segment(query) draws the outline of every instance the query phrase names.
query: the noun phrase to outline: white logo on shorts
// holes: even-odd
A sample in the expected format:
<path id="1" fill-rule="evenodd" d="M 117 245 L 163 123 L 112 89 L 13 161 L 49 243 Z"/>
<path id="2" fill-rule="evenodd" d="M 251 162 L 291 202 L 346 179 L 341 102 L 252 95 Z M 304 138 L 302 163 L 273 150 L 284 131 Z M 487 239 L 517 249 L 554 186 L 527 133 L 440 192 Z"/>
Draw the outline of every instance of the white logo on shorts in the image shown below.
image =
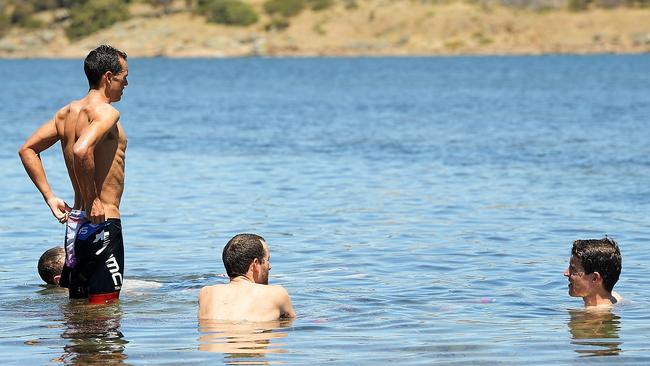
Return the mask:
<path id="1" fill-rule="evenodd" d="M 100 241 L 98 240 L 103 240 L 103 244 L 101 248 L 94 254 L 98 255 L 101 254 L 106 248 L 109 245 L 110 241 L 109 236 L 109 232 L 107 231 L 102 231 L 101 233 L 97 234 L 93 243 Z"/>
<path id="2" fill-rule="evenodd" d="M 122 276 L 119 272 L 120 268 L 114 256 L 111 253 L 111 255 L 105 263 L 106 263 L 108 269 L 112 276 L 113 281 L 116 288 L 117 289 L 119 289 L 123 280 Z"/>

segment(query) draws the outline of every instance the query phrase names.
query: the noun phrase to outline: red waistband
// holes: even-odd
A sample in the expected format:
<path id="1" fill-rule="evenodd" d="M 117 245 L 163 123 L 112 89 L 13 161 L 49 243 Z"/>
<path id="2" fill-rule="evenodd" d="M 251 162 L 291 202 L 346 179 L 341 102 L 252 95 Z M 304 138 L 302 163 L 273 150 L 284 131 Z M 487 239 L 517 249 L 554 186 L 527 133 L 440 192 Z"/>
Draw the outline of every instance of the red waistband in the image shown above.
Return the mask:
<path id="1" fill-rule="evenodd" d="M 118 300 L 119 296 L 119 291 L 114 292 L 105 294 L 89 294 L 88 298 L 89 304 L 104 304 Z"/>

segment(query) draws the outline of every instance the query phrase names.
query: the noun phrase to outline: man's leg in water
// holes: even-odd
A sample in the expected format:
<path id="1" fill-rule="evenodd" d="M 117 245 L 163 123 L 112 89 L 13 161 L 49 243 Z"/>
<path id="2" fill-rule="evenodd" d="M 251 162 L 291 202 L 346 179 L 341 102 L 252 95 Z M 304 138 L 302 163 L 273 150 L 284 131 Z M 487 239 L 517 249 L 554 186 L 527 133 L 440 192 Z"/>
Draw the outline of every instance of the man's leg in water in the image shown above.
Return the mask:
<path id="1" fill-rule="evenodd" d="M 77 276 L 79 283 L 84 283 L 89 303 L 94 304 L 101 304 L 117 300 L 122 286 L 124 269 L 124 259 L 123 240 L 121 230 L 121 224 L 119 219 L 108 219 L 104 223 L 96 225 L 89 222 L 83 224 L 79 230 L 75 244 L 75 249 L 77 256 L 77 267 L 74 272 Z"/>
<path id="2" fill-rule="evenodd" d="M 101 246 L 94 244 L 93 247 L 95 259 L 95 267 L 94 271 L 89 279 L 88 292 L 89 303 L 94 304 L 101 304 L 114 301 L 118 299 L 123 282 L 124 266 L 124 248 L 120 219 L 109 219 L 104 223 L 103 232 L 103 238 L 96 243 L 101 243 Z"/>

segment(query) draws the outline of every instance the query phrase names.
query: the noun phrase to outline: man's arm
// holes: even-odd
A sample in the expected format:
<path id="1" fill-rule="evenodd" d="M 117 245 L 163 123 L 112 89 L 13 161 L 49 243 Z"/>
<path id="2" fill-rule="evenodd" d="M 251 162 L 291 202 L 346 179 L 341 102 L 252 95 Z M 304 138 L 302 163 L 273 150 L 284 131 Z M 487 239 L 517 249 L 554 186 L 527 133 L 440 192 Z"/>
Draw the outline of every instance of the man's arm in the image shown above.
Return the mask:
<path id="1" fill-rule="evenodd" d="M 81 133 L 73 147 L 74 163 L 74 170 L 80 187 L 81 193 L 85 207 L 86 213 L 93 224 L 98 224 L 105 221 L 104 209 L 99 197 L 99 193 L 100 189 L 95 185 L 95 166 L 94 153 L 97 145 L 117 122 L 119 118 L 118 110 L 107 104 L 99 107 L 95 107 L 93 111 L 89 112 L 88 118 L 92 121 Z"/>
<path id="2" fill-rule="evenodd" d="M 280 286 L 278 286 L 278 294 L 277 298 L 279 303 L 280 315 L 281 318 L 295 318 L 296 316 L 292 306 L 291 300 L 287 291 L 287 290 Z"/>
<path id="3" fill-rule="evenodd" d="M 39 154 L 60 140 L 56 126 L 56 119 L 53 118 L 42 125 L 30 136 L 19 150 L 19 155 L 23 165 L 28 175 L 43 197 L 55 217 L 60 223 L 64 223 L 67 219 L 67 212 L 71 209 L 63 200 L 55 196 L 47 180 L 45 171 Z"/>

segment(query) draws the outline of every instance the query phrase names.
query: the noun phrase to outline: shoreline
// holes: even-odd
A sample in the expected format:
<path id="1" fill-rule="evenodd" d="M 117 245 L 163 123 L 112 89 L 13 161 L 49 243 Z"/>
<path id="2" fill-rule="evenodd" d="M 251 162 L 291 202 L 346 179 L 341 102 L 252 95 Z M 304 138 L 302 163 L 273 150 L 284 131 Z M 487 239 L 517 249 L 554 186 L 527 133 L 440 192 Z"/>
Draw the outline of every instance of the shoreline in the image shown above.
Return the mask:
<path id="1" fill-rule="evenodd" d="M 641 56 L 650 55 L 650 51 L 643 52 L 610 52 L 604 53 L 600 52 L 588 53 L 543 53 L 527 54 L 523 53 L 497 54 L 410 54 L 406 55 L 402 54 L 387 54 L 383 55 L 373 54 L 368 55 L 364 54 L 354 55 L 299 55 L 292 54 L 282 55 L 238 55 L 218 57 L 204 56 L 133 56 L 129 55 L 129 60 L 163 59 L 176 60 L 217 60 L 240 59 L 363 59 L 371 59 L 430 58 L 495 58 L 558 57 L 592 57 L 610 56 L 614 57 L 621 56 Z M 74 57 L 28 56 L 30 57 L 14 57 L 0 56 L 0 61 L 19 61 L 42 60 L 62 61 L 83 59 L 84 56 Z"/>
<path id="2" fill-rule="evenodd" d="M 572 12 L 565 10 L 538 11 L 517 9 L 498 6 L 488 7 L 459 2 L 444 4 L 418 3 L 376 0 L 367 0 L 359 9 L 349 10 L 339 6 L 317 12 L 307 10 L 290 20 L 290 26 L 282 31 L 265 31 L 264 26 L 270 19 L 263 16 L 257 24 L 247 27 L 233 27 L 208 23 L 204 17 L 181 11 L 166 15 L 155 16 L 155 9 L 139 6 L 132 11 L 132 18 L 73 42 L 65 38 L 64 23 L 53 23 L 37 30 L 12 29 L 0 39 L 0 59 L 81 59 L 98 44 L 107 43 L 125 50 L 131 57 L 206 58 L 260 57 L 384 57 L 487 56 L 631 54 L 650 54 L 650 8 L 594 9 L 582 12 Z"/>

